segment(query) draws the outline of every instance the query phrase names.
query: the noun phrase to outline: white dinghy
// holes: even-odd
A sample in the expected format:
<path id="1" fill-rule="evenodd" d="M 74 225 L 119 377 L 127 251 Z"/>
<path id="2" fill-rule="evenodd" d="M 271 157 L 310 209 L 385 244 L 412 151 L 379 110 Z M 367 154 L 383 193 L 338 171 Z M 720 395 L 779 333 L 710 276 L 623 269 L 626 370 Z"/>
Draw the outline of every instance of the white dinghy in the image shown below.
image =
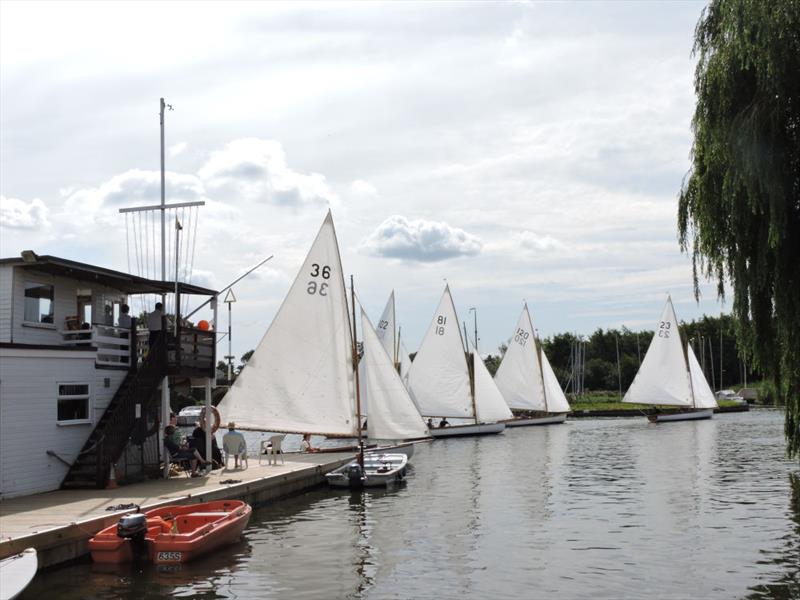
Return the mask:
<path id="1" fill-rule="evenodd" d="M 525 303 L 514 333 L 494 379 L 507 404 L 514 414 L 512 419 L 505 421 L 507 427 L 564 423 L 570 407 L 538 338 L 526 303 Z"/>
<path id="2" fill-rule="evenodd" d="M 470 360 L 464 346 L 457 316 L 449 287 L 446 286 L 438 307 L 408 374 L 408 385 L 410 394 L 423 418 L 445 420 L 449 418 L 474 421 L 466 424 L 456 424 L 428 429 L 434 438 L 502 433 L 505 427 L 501 421 L 512 416 L 479 356 L 475 352 Z"/>
<path id="3" fill-rule="evenodd" d="M 0 600 L 12 600 L 21 594 L 30 583 L 36 574 L 38 567 L 38 560 L 36 548 L 29 548 L 19 554 L 11 556 L 0 561 Z"/>
<path id="4" fill-rule="evenodd" d="M 220 403 L 219 408 L 224 420 L 237 422 L 237 428 L 262 431 L 310 434 L 361 439 L 361 417 L 358 397 L 356 355 L 337 239 L 331 215 L 329 211 L 296 278 L 270 326 L 245 367 Z"/>
<path id="5" fill-rule="evenodd" d="M 650 422 L 661 422 L 694 420 L 711 418 L 717 403 L 690 345 L 682 343 L 677 319 L 671 299 L 668 295 L 667 301 L 650 345 L 633 382 L 623 398 L 623 402 L 661 406 L 676 406 L 682 410 L 647 415 Z"/>

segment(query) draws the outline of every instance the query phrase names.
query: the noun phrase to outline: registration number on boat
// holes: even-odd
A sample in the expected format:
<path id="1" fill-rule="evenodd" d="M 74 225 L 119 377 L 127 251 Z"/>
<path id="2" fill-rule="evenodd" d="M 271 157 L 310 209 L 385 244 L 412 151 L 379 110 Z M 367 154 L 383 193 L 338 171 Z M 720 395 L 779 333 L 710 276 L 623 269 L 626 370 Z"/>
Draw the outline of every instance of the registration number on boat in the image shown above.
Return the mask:
<path id="1" fill-rule="evenodd" d="M 157 559 L 158 561 L 171 562 L 180 562 L 182 557 L 182 552 L 158 552 Z"/>

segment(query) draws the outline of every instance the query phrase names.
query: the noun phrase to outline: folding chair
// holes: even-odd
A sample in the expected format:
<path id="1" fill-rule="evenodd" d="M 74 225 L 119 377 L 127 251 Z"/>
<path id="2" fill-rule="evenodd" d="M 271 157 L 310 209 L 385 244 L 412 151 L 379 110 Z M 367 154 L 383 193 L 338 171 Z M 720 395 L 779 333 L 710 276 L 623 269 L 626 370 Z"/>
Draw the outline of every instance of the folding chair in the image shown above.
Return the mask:
<path id="1" fill-rule="evenodd" d="M 268 464 L 272 464 L 273 456 L 276 464 L 279 455 L 283 464 L 286 464 L 282 450 L 282 443 L 285 437 L 285 434 L 272 436 L 266 440 L 261 441 L 259 456 L 259 464 L 261 464 L 262 457 L 266 454 L 268 459 Z"/>

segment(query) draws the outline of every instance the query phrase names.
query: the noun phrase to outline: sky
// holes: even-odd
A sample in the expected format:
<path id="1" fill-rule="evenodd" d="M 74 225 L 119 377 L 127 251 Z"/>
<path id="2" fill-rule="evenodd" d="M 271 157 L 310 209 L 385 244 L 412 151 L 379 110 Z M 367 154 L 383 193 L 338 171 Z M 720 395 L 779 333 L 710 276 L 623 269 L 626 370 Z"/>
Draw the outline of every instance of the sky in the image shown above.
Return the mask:
<path id="1" fill-rule="evenodd" d="M 677 235 L 677 197 L 690 164 L 694 102 L 692 41 L 704 2 L 513 2 L 147 3 L 0 2 L 0 257 L 13 257 L 24 249 L 159 278 L 153 223 L 119 213 L 119 209 L 160 202 L 159 97 L 174 107 L 166 115 L 166 202 L 204 201 L 202 208 L 183 211 L 182 278 L 218 290 L 269 255 L 273 259 L 234 287 L 232 352 L 237 356 L 257 345 L 289 288 L 329 208 L 334 216 L 345 273 L 354 275 L 360 301 L 375 321 L 394 288 L 404 344 L 413 352 L 419 344 L 448 281 L 461 319 L 472 329 L 476 313 L 480 350 L 484 355 L 509 338 L 526 300 L 541 336 L 567 331 L 588 335 L 597 328 L 652 329 L 670 292 L 680 320 L 730 310 L 716 299 L 715 285 L 703 283 L 700 303 L 694 300 L 690 256 L 680 250 Z M 224 311 L 217 328 L 228 329 Z"/>

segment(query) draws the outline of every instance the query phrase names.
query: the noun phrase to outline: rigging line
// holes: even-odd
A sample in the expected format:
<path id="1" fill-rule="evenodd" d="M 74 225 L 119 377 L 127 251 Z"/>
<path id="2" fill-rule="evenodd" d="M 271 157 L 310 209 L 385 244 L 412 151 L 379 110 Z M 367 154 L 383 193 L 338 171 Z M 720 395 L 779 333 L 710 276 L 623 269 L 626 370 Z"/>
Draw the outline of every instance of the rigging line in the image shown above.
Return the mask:
<path id="1" fill-rule="evenodd" d="M 184 234 L 182 239 L 179 238 L 179 247 L 180 255 L 183 259 L 184 265 L 186 260 L 186 255 L 184 247 L 186 240 L 186 235 Z M 186 219 L 185 214 L 186 210 L 185 207 L 181 207 L 180 212 L 180 223 L 183 227 L 186 223 Z M 186 277 L 185 272 L 186 274 L 185 268 L 181 268 L 180 271 L 183 275 L 184 282 Z M 179 233 L 176 229 L 176 235 L 179 235 Z M 175 262 L 178 264 L 179 260 Z"/>
<path id="2" fill-rule="evenodd" d="M 139 264 L 138 245 L 136 225 L 136 218 L 135 214 L 130 215 L 130 220 L 133 231 L 134 249 L 134 253 L 135 261 L 137 268 L 136 274 L 139 275 Z M 137 299 L 141 310 L 141 296 L 138 296 Z M 126 214 L 126 222 L 129 215 Z"/>
<path id="3" fill-rule="evenodd" d="M 126 212 L 125 216 L 126 236 L 126 244 L 127 266 L 127 273 L 131 273 L 130 247 L 129 232 L 129 226 L 128 215 Z"/>
<path id="4" fill-rule="evenodd" d="M 189 276 L 189 282 L 191 283 L 193 279 L 193 270 L 196 253 L 197 230 L 199 219 L 199 207 L 193 207 L 195 215 L 194 218 L 194 224 L 192 238 L 192 245 L 191 260 Z"/>
<path id="5" fill-rule="evenodd" d="M 191 284 L 191 268 L 190 264 L 191 258 L 189 254 L 191 235 L 191 226 L 193 214 L 195 214 L 194 207 L 189 207 L 187 220 L 184 224 L 184 228 L 186 241 L 186 247 L 184 255 L 185 259 L 184 281 Z M 191 296 L 187 295 L 186 300 L 186 313 L 190 310 L 191 301 L 190 303 Z"/>

